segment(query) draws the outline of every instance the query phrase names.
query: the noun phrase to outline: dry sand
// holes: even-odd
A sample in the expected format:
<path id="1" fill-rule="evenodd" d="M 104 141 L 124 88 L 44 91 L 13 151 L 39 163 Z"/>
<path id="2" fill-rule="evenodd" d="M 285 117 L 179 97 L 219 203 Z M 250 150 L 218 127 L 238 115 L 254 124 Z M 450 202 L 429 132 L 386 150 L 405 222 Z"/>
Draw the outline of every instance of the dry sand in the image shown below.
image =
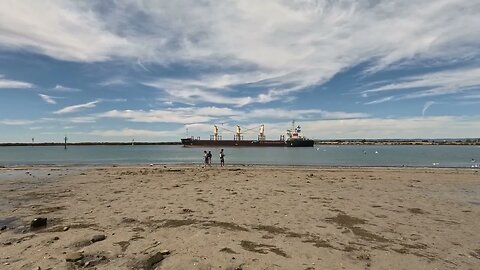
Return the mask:
<path id="1" fill-rule="evenodd" d="M 6 226 L 0 235 L 0 269 L 275 269 L 480 269 L 480 172 L 473 170 L 389 168 L 333 168 L 251 167 L 245 166 L 203 169 L 198 167 L 162 166 L 151 167 L 9 168 L 0 169 L 0 226 Z M 30 231 L 30 221 L 36 217 L 48 217 L 48 227 Z"/>

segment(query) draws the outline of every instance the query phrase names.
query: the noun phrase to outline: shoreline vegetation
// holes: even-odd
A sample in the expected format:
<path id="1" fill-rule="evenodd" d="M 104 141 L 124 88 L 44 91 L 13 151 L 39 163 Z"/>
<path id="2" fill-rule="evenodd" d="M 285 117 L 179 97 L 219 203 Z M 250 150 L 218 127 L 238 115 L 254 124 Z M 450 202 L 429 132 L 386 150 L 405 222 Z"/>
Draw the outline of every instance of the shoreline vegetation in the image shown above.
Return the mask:
<path id="1" fill-rule="evenodd" d="M 315 145 L 480 145 L 480 138 L 458 138 L 456 139 L 339 139 L 319 140 L 315 140 Z M 132 145 L 182 145 L 182 142 L 105 142 L 80 142 L 76 143 L 67 143 L 70 146 L 109 146 Z M 0 147 L 3 146 L 64 146 L 65 143 L 47 142 L 41 143 L 0 143 Z"/>

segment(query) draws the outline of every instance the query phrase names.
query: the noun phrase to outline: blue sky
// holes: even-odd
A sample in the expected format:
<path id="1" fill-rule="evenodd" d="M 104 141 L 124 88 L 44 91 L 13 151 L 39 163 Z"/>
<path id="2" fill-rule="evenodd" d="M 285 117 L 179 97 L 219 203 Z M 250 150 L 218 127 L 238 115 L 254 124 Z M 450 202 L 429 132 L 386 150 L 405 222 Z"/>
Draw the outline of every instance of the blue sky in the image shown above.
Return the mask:
<path id="1" fill-rule="evenodd" d="M 207 138 L 214 124 L 223 125 L 223 138 L 234 136 L 228 131 L 238 124 L 253 131 L 244 136 L 255 138 L 256 126 L 266 124 L 267 138 L 276 138 L 288 128 L 292 119 L 301 124 L 306 136 L 320 139 L 349 138 L 450 138 L 480 137 L 480 5 L 477 1 L 457 0 L 420 1 L 406 0 L 376 1 L 253 0 L 233 1 L 194 0 L 172 1 L 109 0 L 103 1 L 66 1 L 5 0 L 0 3 L 0 142 L 29 142 L 33 136 L 37 142 L 61 141 L 66 134 L 71 141 L 176 141 L 187 134 Z"/>

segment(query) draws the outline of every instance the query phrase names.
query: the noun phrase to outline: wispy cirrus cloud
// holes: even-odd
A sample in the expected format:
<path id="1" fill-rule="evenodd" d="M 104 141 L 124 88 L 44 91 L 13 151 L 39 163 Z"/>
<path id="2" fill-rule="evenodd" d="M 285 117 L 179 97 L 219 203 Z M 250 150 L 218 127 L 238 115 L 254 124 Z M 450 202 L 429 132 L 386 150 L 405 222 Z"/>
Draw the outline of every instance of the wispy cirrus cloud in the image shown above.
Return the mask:
<path id="1" fill-rule="evenodd" d="M 28 125 L 36 123 L 37 122 L 33 120 L 19 119 L 1 119 L 0 122 L 0 124 L 7 125 L 15 125 L 13 126 L 22 125 Z"/>
<path id="2" fill-rule="evenodd" d="M 106 137 L 161 137 L 170 136 L 172 135 L 172 131 L 162 131 L 152 130 L 136 129 L 124 128 L 126 129 L 114 130 L 95 130 L 91 132 L 89 132 L 89 135 L 92 135 Z"/>
<path id="3" fill-rule="evenodd" d="M 406 63 L 433 60 L 437 63 L 479 58 L 480 54 L 476 49 L 480 44 L 480 28 L 471 26 L 480 24 L 480 8 L 475 1 L 462 0 L 422 1 L 407 0 L 377 1 L 308 1 L 256 0 L 219 2 L 210 0 L 200 2 L 189 0 L 173 5 L 166 0 L 144 2 L 132 1 L 121 1 L 109 6 L 109 13 L 100 3 L 71 1 L 20 1 L 8 0 L 1 4 L 9 7 L 0 9 L 0 47 L 12 50 L 26 50 L 47 55 L 60 60 L 87 62 L 104 61 L 119 59 L 130 61 L 135 65 L 159 64 L 165 66 L 180 64 L 199 66 L 200 78 L 198 84 L 206 86 L 197 87 L 197 96 L 206 97 L 206 89 L 221 88 L 226 89 L 230 86 L 250 84 L 260 87 L 254 95 L 236 95 L 236 104 L 241 105 L 247 102 L 268 102 L 280 99 L 312 86 L 322 84 L 340 72 L 362 63 L 370 63 L 369 71 L 378 71 L 389 67 L 394 63 Z M 221 78 L 224 74 L 237 79 L 223 84 L 208 77 L 212 75 Z M 168 89 L 172 92 L 185 89 Z M 261 74 L 262 80 L 258 80 L 257 74 Z M 181 99 L 185 99 L 186 93 L 182 93 Z M 213 100 L 222 103 L 224 99 Z"/>
<path id="4" fill-rule="evenodd" d="M 192 125 L 196 125 L 202 123 L 219 123 L 252 121 L 250 119 L 256 119 L 259 121 L 266 121 L 274 119 L 295 119 L 299 120 L 312 119 L 351 119 L 366 118 L 370 115 L 366 113 L 354 112 L 328 111 L 316 109 L 304 109 L 292 110 L 272 108 L 263 109 L 241 110 L 224 107 L 210 107 L 194 107 L 172 108 L 161 110 L 151 110 L 147 111 L 139 110 L 113 110 L 95 115 L 101 118 L 119 118 L 134 122 L 153 123 L 172 123 Z"/>
<path id="5" fill-rule="evenodd" d="M 298 120 L 313 119 L 351 119 L 366 118 L 370 116 L 369 114 L 365 113 L 357 112 L 353 112 L 329 111 L 317 109 L 296 109 L 291 110 L 275 108 L 268 108 L 266 109 L 255 109 L 248 111 L 240 112 L 239 114 L 232 117 L 231 118 L 235 120 L 248 120 L 257 118 L 266 120 L 273 119 L 294 119 Z"/>
<path id="6" fill-rule="evenodd" d="M 432 97 L 453 94 L 464 93 L 475 90 L 476 91 L 480 91 L 480 68 L 459 68 L 461 69 L 449 70 L 406 77 L 393 82 L 385 83 L 382 85 L 360 92 L 365 97 L 369 97 L 384 93 L 386 93 L 390 96 L 369 102 L 366 104 L 379 103 L 393 100 L 419 98 L 420 97 Z"/>
<path id="7" fill-rule="evenodd" d="M 119 77 L 116 77 L 112 78 L 99 82 L 98 85 L 105 87 L 113 86 L 117 86 L 124 85 L 128 84 L 127 80 L 125 78 Z"/>
<path id="8" fill-rule="evenodd" d="M 473 116 L 433 116 L 411 117 L 387 118 L 373 118 L 345 120 L 313 121 L 303 121 L 303 130 L 308 136 L 316 138 L 337 139 L 346 139 L 350 138 L 354 139 L 373 138 L 454 138 L 462 137 L 467 138 L 477 138 L 480 131 L 480 125 L 477 124 L 480 119 L 479 115 Z"/>
<path id="9" fill-rule="evenodd" d="M 174 100 L 177 102 L 192 104 L 199 102 L 205 102 L 218 104 L 233 105 L 240 107 L 251 103 L 255 100 L 253 98 L 248 96 L 244 97 L 230 97 L 224 94 L 220 91 L 213 89 L 189 88 L 187 82 L 187 86 L 182 86 L 181 88 L 171 87 L 166 88 L 164 84 L 159 84 L 156 82 L 152 82 L 143 84 L 152 87 L 157 88 L 163 91 L 166 95 L 165 99 Z"/>
<path id="10" fill-rule="evenodd" d="M 98 114 L 97 117 L 104 118 L 116 118 L 125 119 L 132 122 L 155 123 L 178 123 L 183 124 L 207 122 L 215 118 L 235 114 L 231 109 L 227 108 L 208 107 L 202 108 L 188 107 L 190 108 L 176 108 L 161 110 L 150 110 L 146 111 L 142 110 L 113 110 Z"/>
<path id="11" fill-rule="evenodd" d="M 78 124 L 85 123 L 95 123 L 97 119 L 97 117 L 91 116 L 81 116 L 77 117 L 73 117 L 64 119 L 61 119 L 67 122 Z"/>
<path id="12" fill-rule="evenodd" d="M 431 101 L 427 101 L 424 106 L 422 110 L 422 116 L 425 116 L 425 114 L 430 107 L 436 103 L 437 102 Z"/>
<path id="13" fill-rule="evenodd" d="M 43 94 L 39 94 L 39 97 L 44 101 L 49 104 L 55 104 L 57 103 L 54 98 L 54 97 L 47 95 Z"/>
<path id="14" fill-rule="evenodd" d="M 34 86 L 34 84 L 27 82 L 15 80 L 12 80 L 4 78 L 4 76 L 0 74 L 0 89 L 24 89 L 33 88 Z"/>
<path id="15" fill-rule="evenodd" d="M 0 119 L 0 124 L 18 126 L 25 126 L 34 124 L 39 125 L 45 124 L 50 125 L 53 123 L 57 124 L 58 123 L 62 123 L 62 125 L 66 123 L 72 123 L 76 124 L 87 123 L 94 123 L 96 120 L 96 118 L 92 116 L 84 116 L 82 117 L 59 118 L 51 118 L 29 119 Z M 29 129 L 33 130 L 45 128 L 45 126 L 36 126 L 32 127 L 29 127 Z"/>
<path id="16" fill-rule="evenodd" d="M 128 50 L 128 41 L 104 28 L 104 24 L 98 16 L 93 14 L 88 6 L 72 1 L 58 1 L 40 2 L 32 0 L 22 1 L 7 0 L 2 2 L 0 10 L 0 46 L 5 49 L 16 50 L 26 50 L 47 55 L 61 60 L 87 62 L 102 61 L 110 59 L 113 54 L 122 54 L 123 50 Z"/>
<path id="17" fill-rule="evenodd" d="M 86 103 L 68 106 L 54 112 L 52 113 L 57 114 L 65 114 L 77 112 L 86 109 L 91 108 L 95 108 L 98 103 L 102 101 L 98 100 L 95 100 L 95 101 L 88 102 Z"/>
<path id="18" fill-rule="evenodd" d="M 50 89 L 50 90 L 54 91 L 65 92 L 80 92 L 81 90 L 81 89 L 69 87 L 58 84 L 56 86 Z"/>

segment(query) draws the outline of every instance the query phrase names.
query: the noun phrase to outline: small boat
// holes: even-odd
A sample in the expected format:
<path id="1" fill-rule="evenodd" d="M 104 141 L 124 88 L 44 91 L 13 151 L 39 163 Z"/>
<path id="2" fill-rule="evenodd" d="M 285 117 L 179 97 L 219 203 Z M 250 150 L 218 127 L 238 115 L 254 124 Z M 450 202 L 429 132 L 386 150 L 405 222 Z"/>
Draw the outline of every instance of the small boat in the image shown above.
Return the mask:
<path id="1" fill-rule="evenodd" d="M 295 122 L 293 121 L 292 129 L 287 130 L 286 135 L 280 135 L 279 140 L 267 140 L 265 134 L 265 126 L 261 124 L 257 140 L 244 140 L 243 137 L 244 133 L 239 125 L 237 125 L 233 140 L 223 140 L 221 135 L 219 133 L 219 129 L 217 125 L 214 125 L 214 133 L 211 135 L 209 140 L 201 139 L 198 137 L 193 137 L 181 139 L 182 143 L 185 147 L 205 146 L 212 147 L 313 147 L 314 143 L 314 140 L 308 139 L 301 135 L 301 127 L 299 126 L 295 127 Z"/>

